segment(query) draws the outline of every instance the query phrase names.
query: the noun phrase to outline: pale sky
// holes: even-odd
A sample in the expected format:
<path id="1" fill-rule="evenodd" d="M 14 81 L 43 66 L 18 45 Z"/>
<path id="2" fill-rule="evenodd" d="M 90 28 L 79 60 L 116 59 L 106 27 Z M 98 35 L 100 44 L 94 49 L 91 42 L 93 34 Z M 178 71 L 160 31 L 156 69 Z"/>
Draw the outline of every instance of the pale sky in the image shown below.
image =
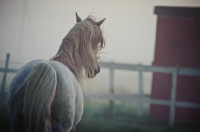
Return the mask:
<path id="1" fill-rule="evenodd" d="M 11 61 L 18 61 L 26 62 L 35 59 L 48 59 L 55 55 L 60 45 L 63 38 L 74 25 L 76 23 L 75 18 L 75 12 L 77 12 L 82 19 L 86 18 L 91 13 L 98 18 L 107 18 L 102 27 L 104 31 L 107 44 L 106 48 L 102 52 L 102 60 L 109 61 L 113 60 L 114 61 L 122 62 L 151 64 L 153 60 L 154 54 L 156 23 L 157 16 L 153 13 L 155 6 L 200 6 L 200 0 L 58 0 L 60 1 L 52 0 L 14 0 L 0 0 L 0 60 L 4 60 L 7 53 L 11 53 Z"/>

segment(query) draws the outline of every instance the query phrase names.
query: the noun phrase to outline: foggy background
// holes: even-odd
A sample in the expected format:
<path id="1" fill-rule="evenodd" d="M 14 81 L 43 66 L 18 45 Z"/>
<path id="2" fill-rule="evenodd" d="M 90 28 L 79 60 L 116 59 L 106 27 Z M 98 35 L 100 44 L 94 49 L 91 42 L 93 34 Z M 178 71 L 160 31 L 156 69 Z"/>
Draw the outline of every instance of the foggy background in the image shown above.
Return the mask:
<path id="1" fill-rule="evenodd" d="M 53 0 L 14 0 L 16 1 L 8 0 L 0 0 L 0 66 L 4 66 L 4 64 L 6 53 L 10 53 L 11 55 L 9 67 L 19 67 L 29 61 L 36 59 L 49 59 L 56 54 L 63 38 L 76 23 L 75 14 L 76 11 L 83 20 L 90 14 L 94 16 L 99 20 L 105 18 L 106 20 L 102 26 L 107 45 L 101 52 L 101 61 L 112 61 L 116 62 L 138 64 L 151 65 L 154 57 L 154 52 L 156 29 L 156 21 L 157 17 L 153 12 L 155 6 L 200 6 L 200 0 L 97 0 L 61 0 L 57 1 Z M 126 93 L 132 94 L 137 92 L 137 72 L 132 72 L 120 70 L 115 72 L 115 94 Z M 102 69 L 100 74 L 97 76 L 96 81 L 98 92 L 108 91 L 109 77 L 109 73 L 107 69 Z M 144 73 L 144 93 L 149 95 L 151 86 L 151 73 Z M 8 77 L 12 78 L 14 75 L 8 75 Z M 9 85 L 10 81 L 8 79 L 7 84 Z"/>

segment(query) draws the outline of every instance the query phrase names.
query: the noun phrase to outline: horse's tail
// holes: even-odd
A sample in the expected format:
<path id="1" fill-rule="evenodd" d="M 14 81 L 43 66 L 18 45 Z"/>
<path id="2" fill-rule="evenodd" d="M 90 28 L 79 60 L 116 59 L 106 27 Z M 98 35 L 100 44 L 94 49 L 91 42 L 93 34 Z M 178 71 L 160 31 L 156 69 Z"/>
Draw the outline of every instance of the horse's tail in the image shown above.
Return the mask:
<path id="1" fill-rule="evenodd" d="M 56 89 L 57 81 L 56 73 L 53 67 L 47 63 L 43 62 L 41 62 L 34 67 L 27 78 L 26 83 L 25 93 L 23 101 L 23 105 L 24 123 L 24 127 L 26 132 L 50 132 L 51 130 L 51 109 L 51 105 L 54 98 L 55 93 Z"/>

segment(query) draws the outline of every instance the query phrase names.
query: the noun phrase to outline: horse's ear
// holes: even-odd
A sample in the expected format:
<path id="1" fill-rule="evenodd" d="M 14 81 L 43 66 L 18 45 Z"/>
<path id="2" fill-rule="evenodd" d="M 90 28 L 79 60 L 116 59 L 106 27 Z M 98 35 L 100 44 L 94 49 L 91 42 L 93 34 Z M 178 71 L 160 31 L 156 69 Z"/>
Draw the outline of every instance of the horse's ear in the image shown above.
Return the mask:
<path id="1" fill-rule="evenodd" d="M 99 26 L 104 22 L 106 18 L 104 18 L 104 19 L 97 22 L 95 23 Z"/>
<path id="2" fill-rule="evenodd" d="M 82 20 L 78 15 L 76 11 L 76 19 L 77 23 L 82 21 Z"/>

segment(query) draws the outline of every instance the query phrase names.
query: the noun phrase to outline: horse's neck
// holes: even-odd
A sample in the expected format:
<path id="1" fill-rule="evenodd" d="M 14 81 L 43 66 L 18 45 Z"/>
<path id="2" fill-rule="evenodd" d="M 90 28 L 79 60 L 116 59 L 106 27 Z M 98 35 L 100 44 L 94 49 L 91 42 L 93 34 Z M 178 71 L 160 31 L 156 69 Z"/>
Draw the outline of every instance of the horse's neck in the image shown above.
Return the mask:
<path id="1" fill-rule="evenodd" d="M 78 81 L 79 83 L 80 81 L 80 79 L 82 75 L 81 76 L 82 71 L 83 70 L 78 67 L 77 66 L 72 57 L 67 56 L 65 53 L 59 52 L 55 55 L 55 56 L 50 59 L 50 60 L 57 61 L 61 63 L 68 68 L 69 68 L 69 70 L 73 73 L 75 77 Z"/>

